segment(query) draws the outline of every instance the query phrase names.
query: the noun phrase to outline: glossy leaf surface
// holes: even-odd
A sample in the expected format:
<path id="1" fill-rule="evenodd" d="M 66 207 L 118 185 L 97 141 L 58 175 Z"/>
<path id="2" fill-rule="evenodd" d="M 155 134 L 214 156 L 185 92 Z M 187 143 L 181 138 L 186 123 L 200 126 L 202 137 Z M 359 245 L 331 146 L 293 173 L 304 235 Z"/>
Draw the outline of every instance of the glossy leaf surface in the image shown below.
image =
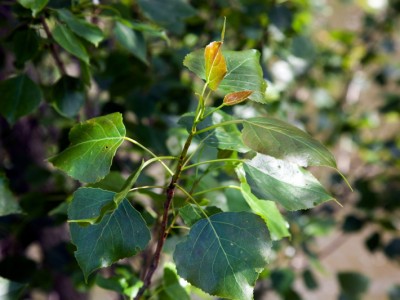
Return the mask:
<path id="1" fill-rule="evenodd" d="M 254 50 L 234 51 L 221 51 L 225 59 L 228 71 L 219 86 L 218 91 L 219 91 L 225 94 L 242 91 L 254 91 L 249 97 L 249 99 L 258 102 L 265 103 L 265 98 L 266 84 L 263 75 L 262 69 L 259 62 L 260 60 L 260 55 L 258 51 L 253 49 Z M 206 78 L 206 71 L 203 53 L 205 51 L 201 49 L 190 53 L 184 58 L 184 65 L 201 78 L 205 80 Z"/>
<path id="2" fill-rule="evenodd" d="M 70 145 L 64 151 L 49 159 L 54 166 L 62 170 L 72 177 L 84 182 L 95 182 L 106 176 L 109 172 L 112 160 L 118 147 L 122 144 L 126 131 L 122 119 L 121 113 L 114 113 L 112 114 L 92 119 L 76 125 L 72 128 L 69 134 Z"/>
<path id="3" fill-rule="evenodd" d="M 257 152 L 294 163 L 301 166 L 326 166 L 336 168 L 336 164 L 335 159 L 326 147 L 305 132 L 292 125 L 277 119 L 268 117 L 258 117 L 245 120 L 242 135 L 243 141 L 248 147 Z"/>
<path id="4" fill-rule="evenodd" d="M 81 37 L 91 43 L 97 47 L 100 42 L 104 39 L 104 35 L 98 26 L 90 23 L 83 19 L 79 18 L 66 9 L 57 9 L 57 13 L 60 19 L 67 24 L 68 27 L 77 35 Z"/>
<path id="5" fill-rule="evenodd" d="M 2 174 L 0 172 L 0 217 L 5 216 L 11 214 L 21 213 L 22 212 L 15 197 L 9 189 L 8 185 L 8 181 L 6 177 Z"/>
<path id="6" fill-rule="evenodd" d="M 142 32 L 136 31 L 125 25 L 120 22 L 116 22 L 114 29 L 115 36 L 118 42 L 127 50 L 132 54 L 143 62 L 147 64 L 148 62 L 146 56 L 146 44 Z"/>
<path id="7" fill-rule="evenodd" d="M 89 64 L 89 57 L 86 49 L 81 42 L 75 35 L 66 25 L 61 24 L 57 24 L 53 30 L 52 34 L 54 39 L 61 47 L 87 64 Z"/>
<path id="8" fill-rule="evenodd" d="M 221 82 L 225 76 L 227 72 L 227 68 L 224 56 L 223 57 L 221 49 L 222 45 L 222 42 L 213 42 L 206 46 L 204 53 L 206 82 L 211 90 L 216 90 Z"/>
<path id="9" fill-rule="evenodd" d="M 210 294 L 225 298 L 244 299 L 253 299 L 253 288 L 260 271 L 265 267 L 270 252 L 271 244 L 268 232 L 265 223 L 259 216 L 245 212 L 234 213 L 227 212 L 213 215 L 208 219 L 202 219 L 192 227 L 187 238 L 176 246 L 174 257 L 179 275 L 197 287 Z"/>
<path id="10" fill-rule="evenodd" d="M 70 227 L 72 242 L 76 245 L 77 249 L 75 253 L 76 258 L 86 278 L 95 270 L 104 267 L 109 266 L 120 259 L 132 256 L 143 250 L 146 246 L 150 239 L 150 232 L 147 227 L 145 222 L 139 212 L 135 210 L 129 202 L 125 198 L 116 209 L 102 218 L 101 222 L 94 225 L 82 226 L 77 223 L 70 223 Z M 114 192 L 91 188 L 80 188 L 75 192 L 71 203 L 68 210 L 68 216 L 70 220 L 85 219 L 93 218 L 100 214 L 102 208 L 113 201 L 115 194 Z"/>
<path id="11" fill-rule="evenodd" d="M 323 187 L 311 173 L 291 163 L 273 158 L 273 157 L 258 154 L 256 157 L 244 164 L 244 168 L 246 175 L 247 181 L 251 188 L 252 193 L 260 199 L 276 201 L 288 210 L 296 210 L 312 208 L 319 204 L 334 199 Z"/>
<path id="12" fill-rule="evenodd" d="M 13 124 L 21 117 L 33 112 L 40 104 L 42 97 L 41 89 L 26 75 L 20 75 L 0 82 L 0 92 L 2 103 L 0 106 L 0 114 L 4 116 L 9 123 Z"/>
<path id="13" fill-rule="evenodd" d="M 241 189 L 242 193 L 246 201 L 249 205 L 253 212 L 257 214 L 264 219 L 266 223 L 271 234 L 271 238 L 274 240 L 278 240 L 290 236 L 288 229 L 288 224 L 283 217 L 277 207 L 275 202 L 267 200 L 261 200 L 251 193 L 250 186 L 246 183 L 241 183 Z"/>

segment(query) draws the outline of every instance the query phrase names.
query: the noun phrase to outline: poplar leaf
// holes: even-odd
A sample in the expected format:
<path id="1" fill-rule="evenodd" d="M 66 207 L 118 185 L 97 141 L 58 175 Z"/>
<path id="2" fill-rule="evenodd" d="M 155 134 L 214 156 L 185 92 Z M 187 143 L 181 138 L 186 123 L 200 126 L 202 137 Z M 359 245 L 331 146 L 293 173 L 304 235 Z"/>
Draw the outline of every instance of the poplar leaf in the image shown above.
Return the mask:
<path id="1" fill-rule="evenodd" d="M 222 42 L 216 42 L 214 41 L 207 45 L 204 51 L 206 82 L 211 90 L 216 90 L 221 82 L 225 76 L 227 72 L 227 68 L 224 56 L 223 57 L 221 49 L 222 45 Z"/>
<path id="2" fill-rule="evenodd" d="M 223 103 L 226 105 L 231 106 L 242 102 L 246 100 L 253 92 L 254 91 L 238 91 L 240 92 L 235 92 L 228 94 L 224 97 Z"/>

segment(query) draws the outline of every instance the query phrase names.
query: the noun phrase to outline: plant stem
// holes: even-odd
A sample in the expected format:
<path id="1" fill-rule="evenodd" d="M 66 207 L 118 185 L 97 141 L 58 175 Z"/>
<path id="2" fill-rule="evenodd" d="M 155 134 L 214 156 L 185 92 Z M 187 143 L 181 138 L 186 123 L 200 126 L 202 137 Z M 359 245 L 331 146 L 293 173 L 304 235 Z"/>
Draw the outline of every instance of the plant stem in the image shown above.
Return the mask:
<path id="1" fill-rule="evenodd" d="M 193 197 L 196 196 L 206 193 L 219 190 L 224 189 L 230 188 L 238 190 L 240 190 L 242 189 L 238 186 L 232 185 L 229 185 L 225 186 L 221 186 L 205 190 L 198 192 L 192 195 Z"/>
<path id="2" fill-rule="evenodd" d="M 205 128 L 197 131 L 196 134 L 200 134 L 207 131 L 220 127 L 226 126 L 232 124 L 239 124 L 245 122 L 245 120 L 238 119 L 236 120 L 232 120 L 216 124 Z"/>
<path id="3" fill-rule="evenodd" d="M 228 162 L 243 162 L 243 160 L 241 159 L 228 158 L 224 159 L 217 159 L 205 161 L 203 161 L 193 164 L 183 167 L 183 170 L 186 170 L 191 168 L 194 167 L 205 164 L 213 163 Z"/>

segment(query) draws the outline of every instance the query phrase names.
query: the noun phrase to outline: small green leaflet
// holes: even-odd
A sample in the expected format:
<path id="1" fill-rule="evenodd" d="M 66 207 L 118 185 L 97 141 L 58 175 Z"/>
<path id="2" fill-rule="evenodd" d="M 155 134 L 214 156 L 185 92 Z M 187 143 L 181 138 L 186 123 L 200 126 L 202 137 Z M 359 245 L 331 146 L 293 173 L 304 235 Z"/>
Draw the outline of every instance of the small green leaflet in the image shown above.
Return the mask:
<path id="1" fill-rule="evenodd" d="M 114 113 L 108 115 L 91 119 L 76 125 L 72 128 L 69 134 L 70 145 L 64 151 L 49 159 L 54 166 L 62 170 L 72 177 L 84 182 L 94 182 L 98 181 L 104 177 L 109 173 L 112 161 L 117 149 L 123 142 L 126 132 L 122 119 L 121 113 Z"/>
<path id="2" fill-rule="evenodd" d="M 44 9 L 49 1 L 50 0 L 18 0 L 18 4 L 19 3 L 24 7 L 28 9 L 32 10 L 32 16 L 35 17 L 36 17 L 39 12 Z"/>
<path id="3" fill-rule="evenodd" d="M 104 35 L 98 26 L 88 22 L 86 20 L 79 18 L 66 9 L 57 9 L 56 11 L 60 19 L 67 24 L 70 29 L 76 34 L 91 43 L 97 47 L 100 42 L 104 39 Z"/>
<path id="4" fill-rule="evenodd" d="M 138 211 L 134 209 L 127 199 L 124 199 L 115 210 L 105 215 L 98 224 L 85 226 L 80 226 L 79 223 L 70 223 L 70 227 L 72 242 L 76 245 L 77 249 L 75 253 L 76 258 L 84 274 L 86 280 L 91 273 L 97 269 L 109 266 L 120 259 L 133 256 L 144 249 L 150 240 L 150 232 L 144 220 Z M 94 188 L 80 188 L 75 192 L 71 203 L 68 210 L 68 216 L 70 220 L 88 219 L 93 218 L 100 214 L 101 210 L 110 203 L 114 203 L 113 199 L 116 193 Z"/>
<path id="5" fill-rule="evenodd" d="M 54 39 L 61 47 L 87 64 L 89 64 L 89 57 L 85 47 L 83 45 L 79 39 L 66 25 L 60 24 L 56 24 L 53 30 L 52 34 Z"/>
<path id="6" fill-rule="evenodd" d="M 8 215 L 13 214 L 21 213 L 22 211 L 16 199 L 9 189 L 8 184 L 8 180 L 6 176 L 1 173 L 0 174 L 0 217 Z"/>
<path id="7" fill-rule="evenodd" d="M 164 269 L 163 282 L 163 286 L 162 295 L 160 299 L 167 300 L 190 300 L 190 297 L 188 293 L 180 284 L 178 275 L 176 274 L 176 270 L 174 269 L 172 265 L 166 265 Z"/>
<path id="8" fill-rule="evenodd" d="M 10 124 L 14 124 L 19 118 L 33 112 L 40 104 L 42 97 L 42 93 L 38 86 L 26 75 L 20 75 L 0 82 L 0 94 L 2 99 L 2 103 L 0 106 L 0 114 L 4 116 Z"/>
<path id="9" fill-rule="evenodd" d="M 323 187 L 311 173 L 289 162 L 279 160 L 269 156 L 260 154 L 244 164 L 244 168 L 247 181 L 251 188 L 252 193 L 260 199 L 271 200 L 275 201 L 282 205 L 285 209 L 293 211 L 294 210 L 306 209 L 314 207 L 319 204 L 334 199 Z"/>
<path id="10" fill-rule="evenodd" d="M 225 58 L 228 71 L 219 85 L 218 90 L 224 94 L 242 91 L 252 91 L 248 98 L 253 101 L 265 103 L 265 92 L 267 87 L 263 75 L 262 69 L 259 62 L 260 60 L 260 54 L 257 50 L 251 49 L 253 50 L 235 51 L 222 51 L 222 54 Z M 198 76 L 204 80 L 206 79 L 205 70 L 204 49 L 200 49 L 188 54 L 185 58 L 183 64 Z"/>
<path id="11" fill-rule="evenodd" d="M 251 193 L 250 186 L 246 183 L 241 183 L 241 189 L 242 193 L 246 201 L 249 205 L 253 212 L 257 214 L 264 219 L 266 223 L 271 234 L 271 238 L 274 240 L 278 240 L 286 237 L 290 237 L 290 234 L 288 230 L 288 224 L 283 217 L 279 211 L 277 207 L 275 202 L 267 200 L 261 200 Z"/>
<path id="12" fill-rule="evenodd" d="M 177 245 L 174 254 L 174 259 L 180 276 L 209 294 L 224 298 L 248 300 L 253 299 L 253 287 L 261 271 L 267 264 L 272 244 L 264 221 L 257 215 L 246 212 L 226 212 L 213 215 L 207 219 L 200 220 L 192 227 L 186 239 Z"/>
<path id="13" fill-rule="evenodd" d="M 250 148 L 257 152 L 294 163 L 301 166 L 328 166 L 336 169 L 336 163 L 335 159 L 328 149 L 319 142 L 303 131 L 292 125 L 277 119 L 268 117 L 257 117 L 244 120 L 244 127 L 242 133 L 243 142 Z"/>

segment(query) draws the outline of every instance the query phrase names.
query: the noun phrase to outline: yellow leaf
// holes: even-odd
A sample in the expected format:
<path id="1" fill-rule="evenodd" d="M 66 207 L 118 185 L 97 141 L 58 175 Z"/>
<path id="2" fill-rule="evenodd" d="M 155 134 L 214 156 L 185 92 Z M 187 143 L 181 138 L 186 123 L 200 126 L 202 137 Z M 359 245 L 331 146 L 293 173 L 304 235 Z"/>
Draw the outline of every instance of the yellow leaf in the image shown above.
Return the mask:
<path id="1" fill-rule="evenodd" d="M 224 98 L 223 102 L 224 104 L 229 106 L 237 104 L 247 99 L 253 92 L 254 91 L 246 90 L 244 91 L 240 91 L 231 93 L 226 95 Z"/>
<path id="2" fill-rule="evenodd" d="M 211 90 L 216 90 L 221 82 L 225 76 L 227 72 L 227 68 L 224 56 L 222 54 L 221 50 L 222 42 L 216 42 L 215 41 L 207 45 L 205 49 L 204 56 L 205 60 L 206 82 Z"/>

